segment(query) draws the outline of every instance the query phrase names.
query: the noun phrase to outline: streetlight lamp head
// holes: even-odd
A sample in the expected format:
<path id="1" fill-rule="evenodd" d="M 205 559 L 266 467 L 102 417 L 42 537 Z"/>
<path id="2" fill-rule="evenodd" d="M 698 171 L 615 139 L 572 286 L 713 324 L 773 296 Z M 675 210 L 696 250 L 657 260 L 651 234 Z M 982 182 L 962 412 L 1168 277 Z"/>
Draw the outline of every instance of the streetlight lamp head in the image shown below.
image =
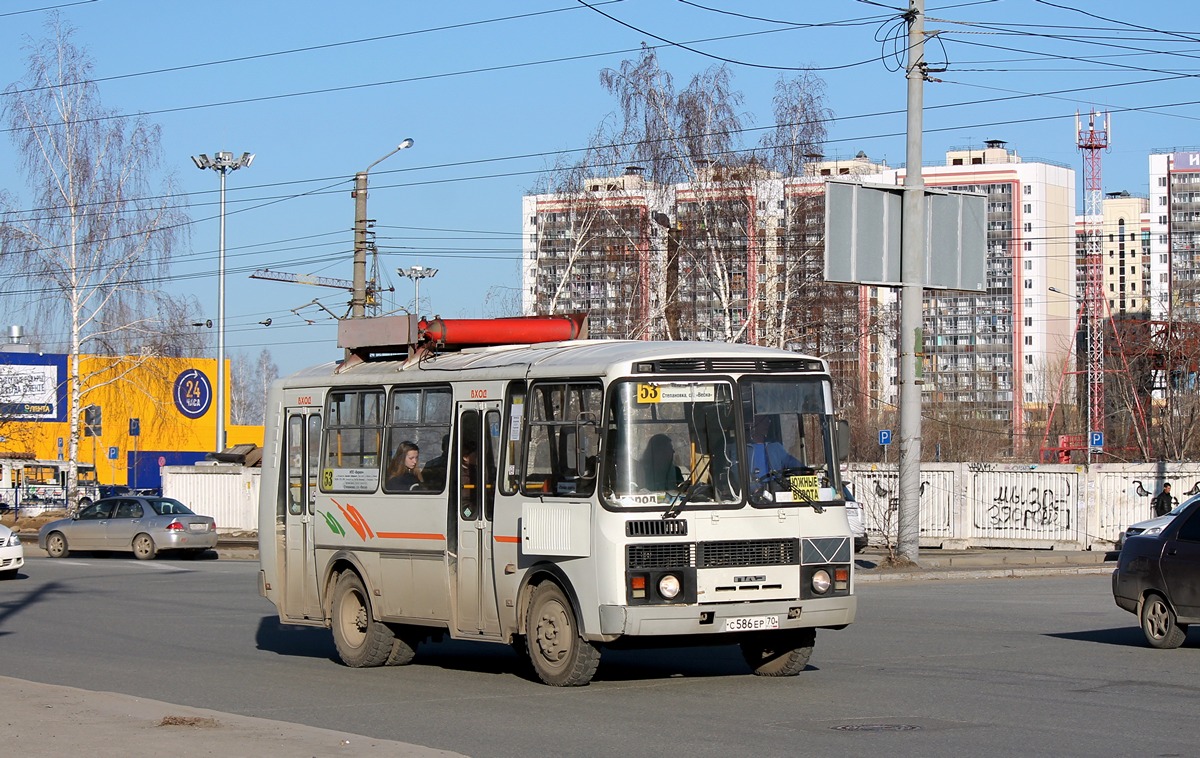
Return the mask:
<path id="1" fill-rule="evenodd" d="M 409 148 L 413 146 L 414 142 L 413 138 L 406 138 L 399 144 L 397 149 L 401 150 Z"/>
<path id="2" fill-rule="evenodd" d="M 239 165 L 243 167 L 250 167 L 251 164 L 255 156 L 254 154 L 248 152 L 244 152 L 241 157 L 239 161 Z"/>
<path id="3" fill-rule="evenodd" d="M 197 156 L 190 157 L 198 169 L 208 169 L 211 165 L 211 161 L 207 155 L 208 154 L 201 154 Z"/>

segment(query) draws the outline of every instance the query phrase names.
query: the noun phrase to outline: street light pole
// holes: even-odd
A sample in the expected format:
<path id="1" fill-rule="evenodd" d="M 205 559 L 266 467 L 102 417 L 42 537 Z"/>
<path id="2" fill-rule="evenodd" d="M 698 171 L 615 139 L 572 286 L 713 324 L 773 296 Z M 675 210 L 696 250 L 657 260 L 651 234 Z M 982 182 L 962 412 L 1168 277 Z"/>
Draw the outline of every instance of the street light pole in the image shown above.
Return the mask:
<path id="1" fill-rule="evenodd" d="M 235 158 L 232 152 L 215 152 L 211 160 L 206 153 L 191 157 L 197 168 L 215 170 L 220 176 L 218 293 L 217 322 L 218 331 L 216 393 L 217 416 L 215 448 L 217 453 L 224 450 L 226 441 L 225 424 L 226 407 L 225 334 L 225 200 L 226 174 L 237 169 L 250 166 L 254 158 L 253 154 L 244 151 L 240 158 Z"/>
<path id="2" fill-rule="evenodd" d="M 367 185 L 368 173 L 373 167 L 394 154 L 413 145 L 413 139 L 407 137 L 396 148 L 372 163 L 364 170 L 355 174 L 355 187 L 352 194 L 355 199 L 355 231 L 353 269 L 353 287 L 351 305 L 351 318 L 364 318 L 367 297 L 366 292 L 366 254 L 368 246 L 367 239 Z"/>
<path id="3" fill-rule="evenodd" d="M 397 269 L 399 274 L 414 281 L 415 292 L 414 293 L 414 304 L 413 313 L 419 317 L 421 313 L 420 309 L 419 286 L 420 280 L 424 278 L 432 278 L 438 273 L 438 269 L 425 267 L 420 265 L 416 265 L 406 268 Z"/>

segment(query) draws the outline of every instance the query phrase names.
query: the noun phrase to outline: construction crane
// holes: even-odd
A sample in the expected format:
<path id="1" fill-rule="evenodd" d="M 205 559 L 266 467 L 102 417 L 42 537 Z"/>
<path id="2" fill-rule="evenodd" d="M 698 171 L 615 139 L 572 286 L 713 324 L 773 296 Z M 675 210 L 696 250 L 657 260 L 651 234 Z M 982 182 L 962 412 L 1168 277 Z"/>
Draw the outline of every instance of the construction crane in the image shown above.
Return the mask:
<path id="1" fill-rule="evenodd" d="M 267 269 L 256 269 L 250 278 L 285 282 L 333 288 L 353 292 L 355 288 L 354 283 L 350 280 L 304 274 L 274 271 Z M 367 317 L 379 316 L 381 311 L 379 300 L 376 296 L 375 280 L 371 279 L 366 286 L 366 299 Z M 395 287 L 388 287 L 386 291 L 393 292 Z"/>

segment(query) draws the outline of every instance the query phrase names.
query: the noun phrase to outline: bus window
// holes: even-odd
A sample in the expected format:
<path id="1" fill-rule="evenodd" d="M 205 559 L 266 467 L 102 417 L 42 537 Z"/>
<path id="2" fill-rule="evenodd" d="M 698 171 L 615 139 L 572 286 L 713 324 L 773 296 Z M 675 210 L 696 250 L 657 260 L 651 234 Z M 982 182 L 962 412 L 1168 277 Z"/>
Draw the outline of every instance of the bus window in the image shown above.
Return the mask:
<path id="1" fill-rule="evenodd" d="M 520 461 L 521 444 L 525 413 L 526 387 L 522 384 L 514 382 L 511 386 L 503 432 L 505 443 L 503 449 L 503 475 L 501 479 L 501 491 L 507 495 L 516 494 L 520 488 L 522 467 Z"/>
<path id="2" fill-rule="evenodd" d="M 407 388 L 394 390 L 389 401 L 388 412 L 386 469 L 383 488 L 385 492 L 401 491 L 430 494 L 443 492 L 446 479 L 446 462 L 449 451 L 449 433 L 452 410 L 452 395 L 449 387 Z M 400 449 L 404 443 L 417 446 L 418 468 L 414 475 L 417 480 L 415 488 L 408 479 L 401 479 L 402 463 Z M 410 486 L 400 487 L 401 480 Z"/>
<path id="3" fill-rule="evenodd" d="M 525 459 L 523 490 L 526 494 L 573 496 L 589 495 L 594 491 L 595 477 L 588 474 L 595 471 L 595 462 L 581 459 L 580 455 L 586 455 L 578 435 L 581 424 L 593 424 L 600 417 L 603 389 L 596 383 L 556 383 L 552 384 L 536 384 L 530 389 L 528 406 L 529 430 Z"/>
<path id="4" fill-rule="evenodd" d="M 287 453 L 287 511 L 293 515 L 301 515 L 304 509 L 303 496 L 303 478 L 305 474 L 303 468 L 303 463 L 305 447 L 304 434 L 304 416 L 294 415 L 288 418 L 286 447 Z"/>
<path id="5" fill-rule="evenodd" d="M 321 490 L 328 492 L 375 492 L 379 485 L 383 394 L 382 390 L 331 391 L 326 431 L 324 463 L 321 478 Z"/>
<path id="6" fill-rule="evenodd" d="M 736 428 L 732 385 L 727 381 L 683 382 L 663 382 L 627 381 L 614 385 L 607 414 L 607 428 L 602 475 L 604 479 L 603 492 L 611 504 L 619 506 L 669 505 L 685 493 L 689 503 L 713 502 L 735 503 L 740 501 L 742 488 L 737 476 Z"/>

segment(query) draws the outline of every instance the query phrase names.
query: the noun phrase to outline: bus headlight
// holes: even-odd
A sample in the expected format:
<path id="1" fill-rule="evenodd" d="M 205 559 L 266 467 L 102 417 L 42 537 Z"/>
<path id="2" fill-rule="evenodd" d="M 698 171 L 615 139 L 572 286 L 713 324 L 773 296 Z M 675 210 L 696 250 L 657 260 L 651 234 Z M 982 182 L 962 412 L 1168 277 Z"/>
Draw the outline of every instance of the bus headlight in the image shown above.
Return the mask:
<path id="1" fill-rule="evenodd" d="M 814 592 L 821 595 L 826 594 L 830 589 L 832 585 L 832 581 L 829 572 L 823 568 L 813 573 L 811 581 L 811 585 Z"/>
<path id="2" fill-rule="evenodd" d="M 673 599 L 678 596 L 681 590 L 681 584 L 679 578 L 672 574 L 667 574 L 660 578 L 658 584 L 658 590 L 660 595 L 668 600 Z"/>

